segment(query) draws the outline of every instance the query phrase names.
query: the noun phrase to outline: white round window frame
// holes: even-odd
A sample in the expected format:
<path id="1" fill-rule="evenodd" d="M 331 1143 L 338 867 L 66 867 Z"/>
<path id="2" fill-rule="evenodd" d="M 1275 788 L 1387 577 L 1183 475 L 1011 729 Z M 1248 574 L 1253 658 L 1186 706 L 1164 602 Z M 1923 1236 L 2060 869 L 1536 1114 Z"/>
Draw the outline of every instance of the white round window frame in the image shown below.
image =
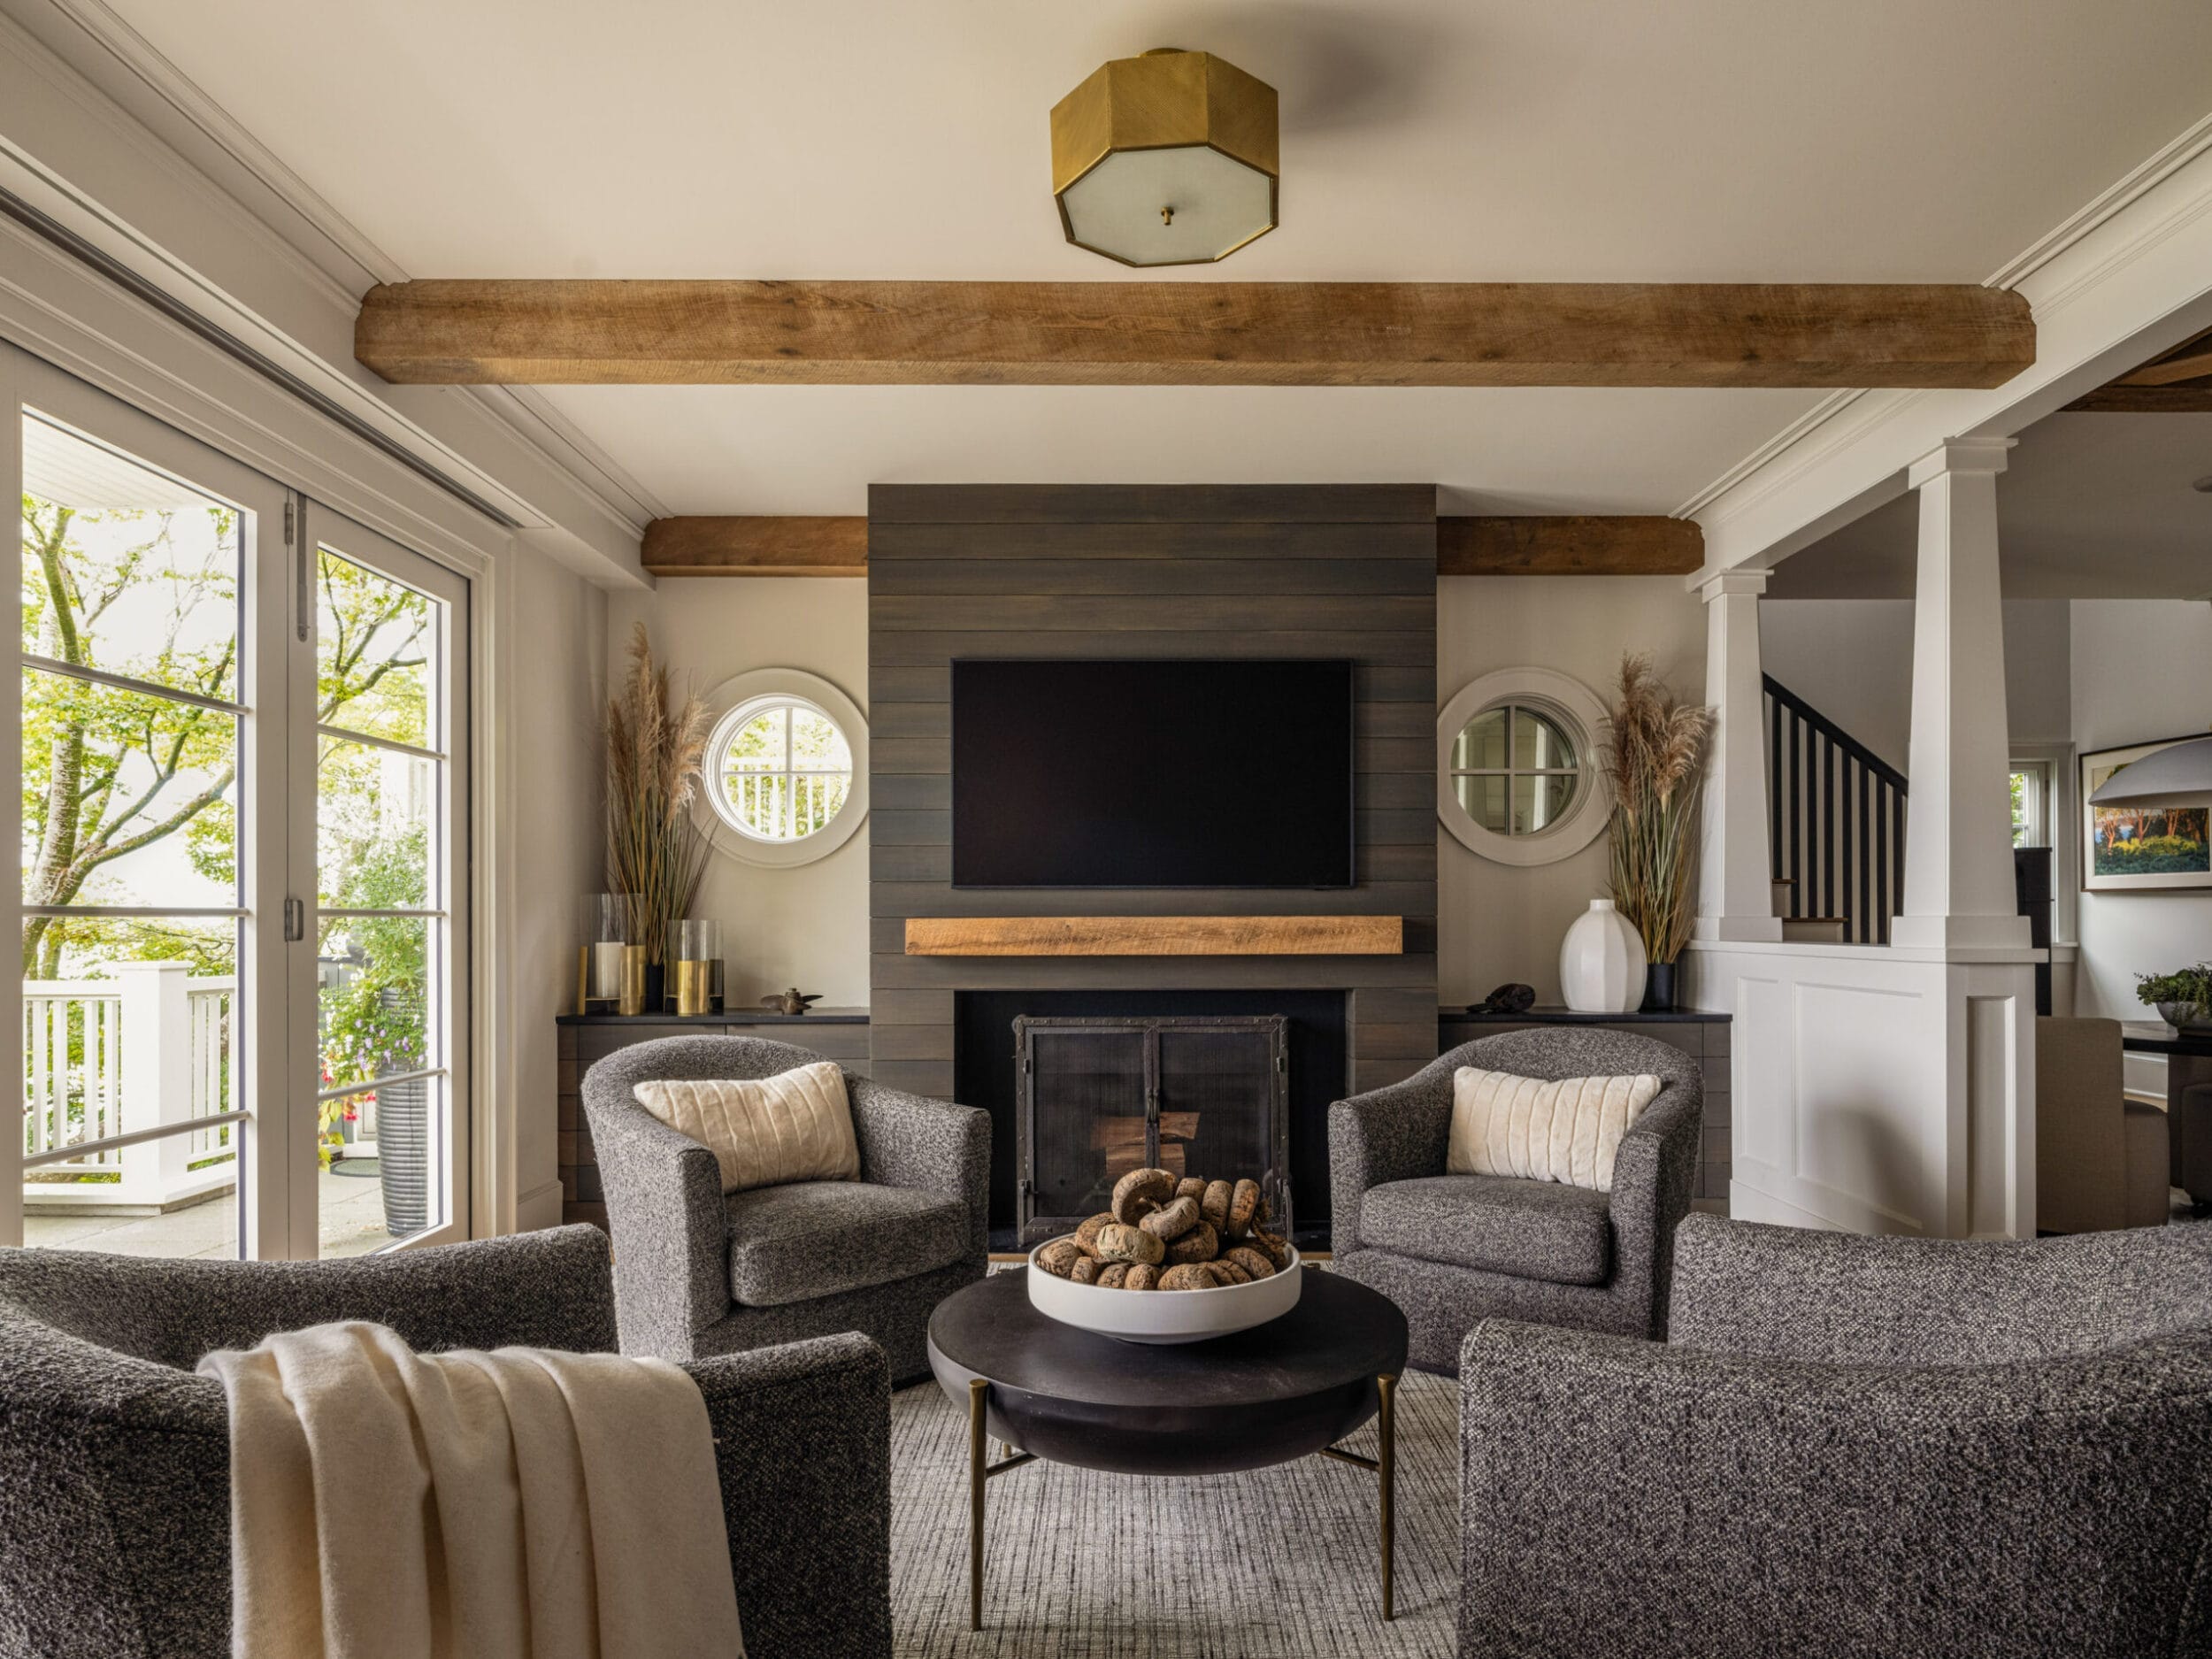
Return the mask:
<path id="1" fill-rule="evenodd" d="M 1437 722 L 1437 809 L 1440 820 L 1459 842 L 1486 860 L 1510 866 L 1532 867 L 1560 862 L 1583 850 L 1604 830 L 1610 818 L 1596 752 L 1610 710 L 1594 690 L 1569 675 L 1545 668 L 1518 667 L 1493 672 L 1468 683 L 1443 707 Z M 1479 823 L 1462 807 L 1453 786 L 1451 751 L 1458 734 L 1479 713 L 1507 703 L 1535 708 L 1561 722 L 1576 741 L 1580 784 L 1567 814 L 1543 830 L 1526 835 L 1501 834 Z"/>
<path id="2" fill-rule="evenodd" d="M 717 850 L 743 864 L 762 868 L 793 868 L 819 861 L 843 848 L 866 819 L 869 810 L 869 730 L 860 708 L 838 687 L 819 676 L 794 669 L 771 668 L 749 672 L 722 682 L 703 696 L 712 718 L 703 765 L 703 786 L 694 805 L 695 818 L 708 833 Z M 809 835 L 783 843 L 763 841 L 738 828 L 718 807 L 723 752 L 737 725 L 730 718 L 742 709 L 770 701 L 783 701 L 810 707 L 835 723 L 845 737 L 852 757 L 853 774 L 845 803 L 827 826 Z"/>

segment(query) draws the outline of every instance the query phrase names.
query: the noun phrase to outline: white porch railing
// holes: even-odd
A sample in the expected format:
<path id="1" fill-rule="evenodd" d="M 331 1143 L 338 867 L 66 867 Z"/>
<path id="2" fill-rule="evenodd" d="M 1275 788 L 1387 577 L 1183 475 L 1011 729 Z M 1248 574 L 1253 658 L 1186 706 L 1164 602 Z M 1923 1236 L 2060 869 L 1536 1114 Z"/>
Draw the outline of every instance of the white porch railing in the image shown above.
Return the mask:
<path id="1" fill-rule="evenodd" d="M 121 964 L 113 979 L 24 981 L 23 1145 L 27 1156 L 165 1124 L 181 1124 L 235 1110 L 239 1105 L 235 1011 L 237 981 L 232 977 L 191 977 L 181 962 Z M 230 1186 L 234 1180 L 234 1123 L 44 1164 L 23 1188 L 33 1207 L 173 1204 Z"/>

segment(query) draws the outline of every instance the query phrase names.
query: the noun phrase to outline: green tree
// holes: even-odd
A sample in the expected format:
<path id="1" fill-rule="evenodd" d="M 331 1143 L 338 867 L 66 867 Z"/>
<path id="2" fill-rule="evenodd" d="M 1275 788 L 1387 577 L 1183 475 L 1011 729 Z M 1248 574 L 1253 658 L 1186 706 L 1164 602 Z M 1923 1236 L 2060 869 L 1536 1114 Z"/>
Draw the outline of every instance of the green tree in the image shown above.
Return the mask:
<path id="1" fill-rule="evenodd" d="M 181 833 L 186 856 L 197 873 L 227 886 L 235 881 L 235 722 L 227 712 L 50 672 L 25 675 L 21 789 L 26 903 L 40 906 L 98 901 L 97 874 L 122 857 Z M 26 649 L 65 665 L 104 671 L 218 699 L 235 696 L 237 513 L 225 507 L 83 511 L 26 493 L 21 501 L 23 634 Z M 422 596 L 326 553 L 319 568 L 317 721 L 419 742 L 426 718 L 421 676 L 431 611 Z M 227 972 L 233 962 L 228 926 L 29 916 L 23 922 L 20 956 L 26 977 L 58 978 L 65 949 L 126 948 L 134 957 L 184 957 L 200 972 Z M 342 796 L 360 777 L 334 753 L 345 745 L 323 741 L 325 791 Z M 106 628 L 121 605 L 134 608 L 135 626 Z M 359 822 L 342 799 L 328 803 L 326 816 Z"/>
<path id="2" fill-rule="evenodd" d="M 33 674 L 25 684 L 22 778 L 27 903 L 57 906 L 77 902 L 95 872 L 128 854 L 172 835 L 227 795 L 235 773 L 231 718 L 196 705 L 127 693 L 65 675 Z M 228 696 L 235 663 L 235 634 L 213 646 L 191 647 L 182 642 L 187 621 L 206 603 L 232 603 L 233 579 L 227 570 L 180 571 L 173 552 L 177 511 L 81 513 L 27 495 L 22 500 L 24 637 L 32 651 L 69 666 L 105 669 L 214 697 Z M 97 661 L 98 625 L 134 588 L 159 580 L 169 588 L 168 626 L 114 662 Z M 33 977 L 55 978 L 70 926 L 57 918 L 32 915 L 23 920 L 23 971 Z M 135 531 L 108 551 L 94 552 L 72 533 L 88 524 L 112 524 Z M 235 516 L 228 509 L 207 509 L 218 542 L 235 542 Z"/>

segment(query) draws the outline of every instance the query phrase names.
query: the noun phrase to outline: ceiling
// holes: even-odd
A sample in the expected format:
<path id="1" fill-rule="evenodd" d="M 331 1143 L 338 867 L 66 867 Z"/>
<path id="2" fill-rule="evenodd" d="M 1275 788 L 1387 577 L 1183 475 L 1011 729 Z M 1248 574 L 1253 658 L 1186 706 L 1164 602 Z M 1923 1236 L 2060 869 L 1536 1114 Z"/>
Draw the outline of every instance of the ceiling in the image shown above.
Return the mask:
<path id="1" fill-rule="evenodd" d="M 2200 0 L 2132 0 L 2123 28 L 2104 0 L 1343 0 L 1339 5 L 965 0 L 938 5 L 632 0 L 618 7 L 525 0 L 378 0 L 374 5 L 302 6 L 295 0 L 108 0 L 115 10 L 408 276 L 1121 279 L 1130 273 L 1064 242 L 1049 189 L 1047 110 L 1101 61 L 1164 43 L 1216 51 L 1279 88 L 1282 111 L 1282 227 L 1221 265 L 1173 273 L 1194 280 L 1983 280 L 2212 109 L 2212 10 Z M 1818 392 L 1258 388 L 569 388 L 543 398 L 669 512 L 858 512 L 869 480 L 1439 480 L 1451 506 L 1491 511 L 1671 511 L 1817 402 Z"/>
<path id="2" fill-rule="evenodd" d="M 2025 430 L 1997 482 L 2003 592 L 2008 598 L 2212 598 L 2212 494 L 2193 489 L 2195 480 L 2212 478 L 2212 414 L 2055 413 Z M 1777 567 L 1768 592 L 1778 598 L 1911 597 L 1916 561 L 1917 502 L 1908 493 L 1801 551 Z"/>

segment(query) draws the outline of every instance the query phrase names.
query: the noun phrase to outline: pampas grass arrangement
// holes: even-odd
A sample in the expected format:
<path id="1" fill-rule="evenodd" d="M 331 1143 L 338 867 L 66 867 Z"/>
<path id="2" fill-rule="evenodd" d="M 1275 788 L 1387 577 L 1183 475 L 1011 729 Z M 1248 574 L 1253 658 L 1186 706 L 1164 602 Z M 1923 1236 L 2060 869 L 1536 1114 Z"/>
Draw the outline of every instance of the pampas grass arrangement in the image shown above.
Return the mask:
<path id="1" fill-rule="evenodd" d="M 1701 761 L 1713 723 L 1709 709 L 1683 705 L 1655 679 L 1648 656 L 1629 655 L 1621 663 L 1618 699 L 1609 719 L 1601 755 L 1615 792 L 1610 828 L 1610 893 L 1618 909 L 1640 932 L 1649 964 L 1673 964 L 1690 937 L 1694 920 L 1691 880 L 1695 861 Z"/>
<path id="2" fill-rule="evenodd" d="M 604 720 L 607 769 L 605 789 L 607 877 L 611 891 L 626 895 L 632 942 L 645 947 L 649 964 L 662 962 L 668 923 L 687 918 L 703 877 L 712 842 L 689 811 L 696 790 L 704 786 L 702 771 L 710 718 L 705 704 L 695 695 L 672 707 L 667 670 L 657 662 L 643 622 L 640 622 L 629 647 L 627 672 L 607 705 Z"/>

